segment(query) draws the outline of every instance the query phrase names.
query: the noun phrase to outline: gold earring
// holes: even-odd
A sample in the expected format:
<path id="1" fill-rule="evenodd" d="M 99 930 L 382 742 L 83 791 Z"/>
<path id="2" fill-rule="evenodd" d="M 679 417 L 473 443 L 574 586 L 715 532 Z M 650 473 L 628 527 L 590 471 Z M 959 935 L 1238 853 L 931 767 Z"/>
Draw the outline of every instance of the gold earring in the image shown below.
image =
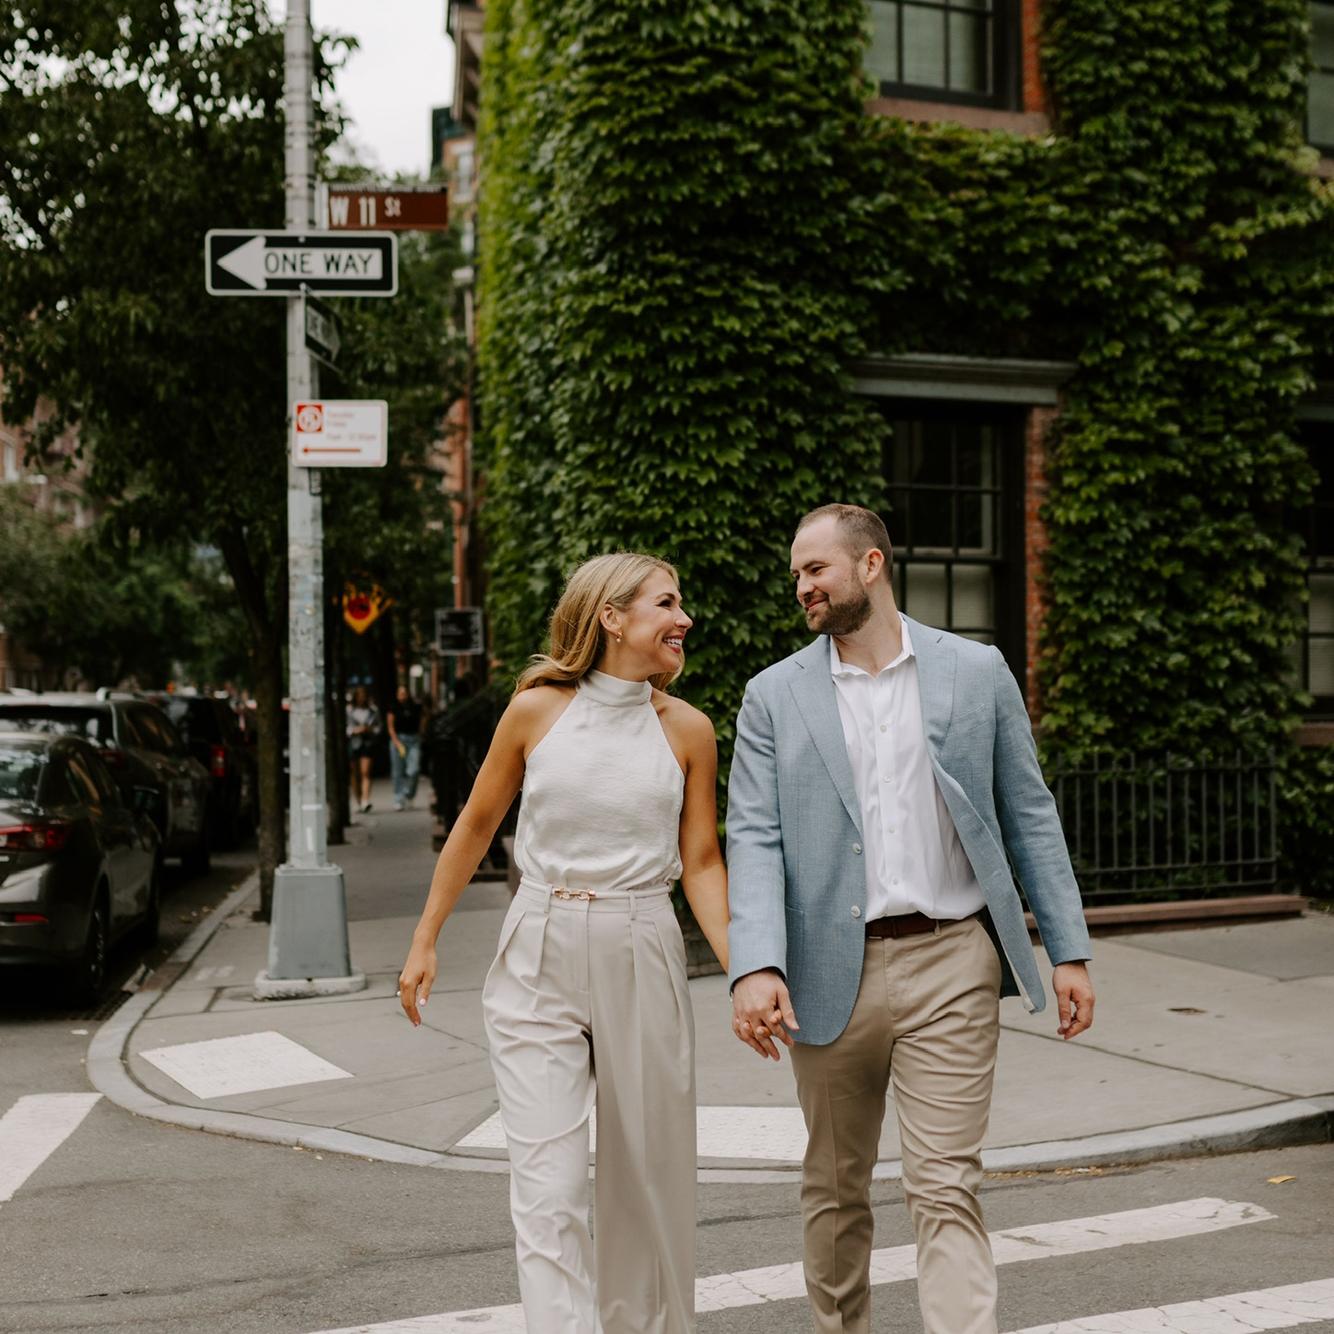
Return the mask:
<path id="1" fill-rule="evenodd" d="M 622 642 L 624 636 L 620 633 L 616 634 L 616 639 L 618 643 Z"/>

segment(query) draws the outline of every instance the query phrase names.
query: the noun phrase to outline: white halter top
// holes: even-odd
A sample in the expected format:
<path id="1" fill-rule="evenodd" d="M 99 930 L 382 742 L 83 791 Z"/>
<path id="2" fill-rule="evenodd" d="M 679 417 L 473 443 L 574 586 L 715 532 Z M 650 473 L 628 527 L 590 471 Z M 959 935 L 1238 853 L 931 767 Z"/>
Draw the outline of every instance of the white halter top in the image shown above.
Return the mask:
<path id="1" fill-rule="evenodd" d="M 679 827 L 685 780 L 651 700 L 651 685 L 592 671 L 579 681 L 573 699 L 527 758 L 515 847 L 517 864 L 523 876 L 555 886 L 602 891 L 657 887 L 680 876 Z"/>

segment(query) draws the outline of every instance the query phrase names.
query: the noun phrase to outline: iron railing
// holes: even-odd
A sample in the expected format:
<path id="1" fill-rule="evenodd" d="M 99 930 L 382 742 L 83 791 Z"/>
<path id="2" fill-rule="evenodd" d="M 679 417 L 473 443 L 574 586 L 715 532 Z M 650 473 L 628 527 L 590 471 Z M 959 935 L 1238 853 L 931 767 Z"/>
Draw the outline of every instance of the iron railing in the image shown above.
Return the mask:
<path id="1" fill-rule="evenodd" d="M 1102 753 L 1082 765 L 1053 769 L 1050 779 L 1084 901 L 1213 897 L 1275 890 L 1277 878 L 1276 789 L 1273 755 L 1237 753 L 1186 757 L 1168 754 Z"/>

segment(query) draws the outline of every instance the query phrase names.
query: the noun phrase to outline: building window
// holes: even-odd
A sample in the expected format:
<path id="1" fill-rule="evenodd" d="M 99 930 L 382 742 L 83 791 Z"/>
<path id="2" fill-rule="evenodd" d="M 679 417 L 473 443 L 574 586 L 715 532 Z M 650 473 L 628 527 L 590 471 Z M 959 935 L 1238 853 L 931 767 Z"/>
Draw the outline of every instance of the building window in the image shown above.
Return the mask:
<path id="1" fill-rule="evenodd" d="M 1318 0 L 1310 5 L 1311 29 L 1311 69 L 1308 86 L 1306 138 L 1309 142 L 1328 151 L 1334 151 L 1334 4 L 1326 0 Z"/>
<path id="2" fill-rule="evenodd" d="M 1307 625 L 1296 650 L 1297 666 L 1301 687 L 1314 698 L 1312 714 L 1319 717 L 1334 717 L 1334 432 L 1328 424 L 1309 423 L 1303 433 L 1318 477 L 1311 506 L 1297 518 L 1304 543 L 1307 562 Z"/>
<path id="3" fill-rule="evenodd" d="M 883 401 L 891 426 L 885 461 L 891 511 L 885 516 L 894 548 L 894 589 L 901 610 L 915 619 L 1000 648 L 1018 679 L 1025 679 L 1025 639 L 1022 503 L 1022 412 L 956 403 Z"/>
<path id="4" fill-rule="evenodd" d="M 1012 62 L 1011 17 L 1015 0 L 870 0 L 871 34 L 866 61 L 867 71 L 885 94 L 1000 106 L 1009 105 L 1015 83 L 1010 66 Z"/>

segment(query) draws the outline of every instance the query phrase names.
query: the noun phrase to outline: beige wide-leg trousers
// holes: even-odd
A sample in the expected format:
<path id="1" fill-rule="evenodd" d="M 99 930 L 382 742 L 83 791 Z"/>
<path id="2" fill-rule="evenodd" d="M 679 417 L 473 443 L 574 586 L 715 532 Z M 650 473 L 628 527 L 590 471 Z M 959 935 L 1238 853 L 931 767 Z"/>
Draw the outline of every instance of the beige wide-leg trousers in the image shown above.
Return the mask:
<path id="1" fill-rule="evenodd" d="M 557 897 L 551 887 L 524 879 L 509 910 L 483 993 L 486 1026 L 511 1163 L 511 1200 L 521 1296 L 530 1334 L 686 1334 L 694 1329 L 696 1143 L 693 1016 L 688 995 L 683 941 L 666 887 L 605 893 L 589 900 Z M 594 1235 L 588 1222 L 589 1117 L 597 1105 Z"/>
<path id="2" fill-rule="evenodd" d="M 890 1083 L 900 1128 L 904 1194 L 916 1235 L 919 1303 L 926 1334 L 996 1334 L 996 1275 L 977 1195 L 981 1177 L 981 1149 L 989 1118 L 999 1027 L 1000 963 L 993 943 L 977 917 L 941 925 L 935 932 L 894 939 L 867 938 L 859 993 L 847 1029 L 824 1047 L 797 1043 L 792 1053 L 799 1098 L 809 1134 L 802 1188 L 807 1286 L 817 1334 L 870 1331 L 870 1261 L 873 1227 L 869 1190 Z"/>

